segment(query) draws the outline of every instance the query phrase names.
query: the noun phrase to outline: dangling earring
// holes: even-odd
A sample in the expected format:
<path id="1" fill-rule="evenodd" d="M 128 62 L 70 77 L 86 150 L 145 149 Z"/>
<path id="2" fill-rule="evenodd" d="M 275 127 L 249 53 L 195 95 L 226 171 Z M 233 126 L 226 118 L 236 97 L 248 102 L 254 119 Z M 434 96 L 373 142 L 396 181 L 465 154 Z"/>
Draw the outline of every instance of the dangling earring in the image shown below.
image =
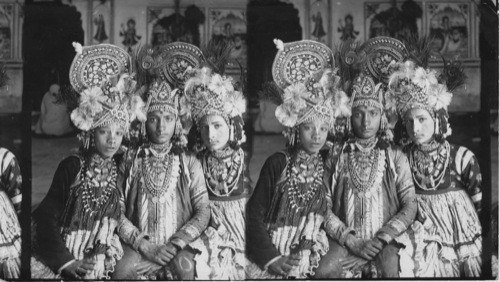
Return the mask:
<path id="1" fill-rule="evenodd" d="M 437 136 L 439 135 L 440 129 L 439 117 L 436 116 L 434 119 L 434 135 Z"/>
<path id="2" fill-rule="evenodd" d="M 96 147 L 94 136 L 93 134 L 89 134 L 88 139 L 90 139 L 90 149 L 95 149 Z"/>
<path id="3" fill-rule="evenodd" d="M 229 137 L 229 141 L 232 142 L 235 140 L 234 131 L 235 131 L 234 128 L 234 124 L 232 120 L 230 120 L 229 123 L 230 133 Z"/>
<path id="4" fill-rule="evenodd" d="M 182 134 L 182 125 L 180 119 L 180 118 L 179 116 L 176 120 L 175 130 L 174 131 L 174 135 L 179 136 Z"/>
<path id="5" fill-rule="evenodd" d="M 289 147 L 293 147 L 295 143 L 295 139 L 296 139 L 294 128 L 288 128 L 290 129 L 286 129 L 285 134 L 286 137 L 288 137 L 288 145 Z"/>
<path id="6" fill-rule="evenodd" d="M 147 122 L 141 122 L 141 126 L 140 131 L 141 131 L 140 133 L 142 141 L 143 143 L 146 139 L 147 141 L 147 135 L 145 123 Z"/>
<path id="7" fill-rule="evenodd" d="M 388 121 L 387 117 L 385 113 L 382 113 L 381 119 L 380 130 L 380 131 L 385 132 L 385 129 L 386 131 L 388 125 Z"/>
<path id="8" fill-rule="evenodd" d="M 295 128 L 294 133 L 294 137 L 295 135 L 294 139 L 295 143 L 291 145 L 293 145 L 294 146 L 300 144 L 301 144 L 300 138 L 299 136 L 299 132 L 298 128 Z"/>

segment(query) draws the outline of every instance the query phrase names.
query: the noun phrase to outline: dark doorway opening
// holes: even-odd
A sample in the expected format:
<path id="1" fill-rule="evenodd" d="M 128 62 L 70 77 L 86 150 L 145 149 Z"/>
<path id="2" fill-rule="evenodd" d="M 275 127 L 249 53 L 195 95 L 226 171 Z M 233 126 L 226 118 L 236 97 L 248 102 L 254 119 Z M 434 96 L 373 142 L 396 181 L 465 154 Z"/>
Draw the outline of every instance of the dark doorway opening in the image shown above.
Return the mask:
<path id="1" fill-rule="evenodd" d="M 298 13 L 298 10 L 294 8 L 292 4 L 284 3 L 277 0 L 251 0 L 248 5 L 247 10 L 247 23 L 248 27 L 247 31 L 248 45 L 248 74 L 247 78 L 248 82 L 249 108 L 258 108 L 258 93 L 263 83 L 272 80 L 272 75 L 271 70 L 274 57 L 277 51 L 273 39 L 279 39 L 285 42 L 296 41 L 302 39 L 302 30 Z"/>
<path id="2" fill-rule="evenodd" d="M 27 1 L 25 7 L 25 17 L 23 31 L 23 52 L 24 64 L 23 101 L 25 111 L 39 110 L 44 93 L 48 91 L 50 85 L 54 83 L 61 85 L 69 85 L 69 69 L 75 54 L 72 42 L 84 43 L 84 32 L 82 28 L 81 13 L 77 11 L 75 7 L 62 4 L 60 1 L 35 3 L 31 1 Z"/>

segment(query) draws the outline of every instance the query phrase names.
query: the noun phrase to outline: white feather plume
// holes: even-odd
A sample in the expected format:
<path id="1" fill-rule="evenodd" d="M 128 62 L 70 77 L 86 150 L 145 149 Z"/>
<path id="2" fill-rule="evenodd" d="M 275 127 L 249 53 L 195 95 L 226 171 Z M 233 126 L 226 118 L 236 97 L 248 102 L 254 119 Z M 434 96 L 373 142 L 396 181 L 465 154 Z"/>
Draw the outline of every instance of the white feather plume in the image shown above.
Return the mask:
<path id="1" fill-rule="evenodd" d="M 73 42 L 72 44 L 77 54 L 82 54 L 83 52 L 83 47 L 80 43 L 76 42 Z"/>
<path id="2" fill-rule="evenodd" d="M 284 49 L 284 45 L 283 41 L 282 41 L 278 39 L 273 39 L 274 44 L 275 44 L 277 49 L 281 51 L 285 50 Z"/>

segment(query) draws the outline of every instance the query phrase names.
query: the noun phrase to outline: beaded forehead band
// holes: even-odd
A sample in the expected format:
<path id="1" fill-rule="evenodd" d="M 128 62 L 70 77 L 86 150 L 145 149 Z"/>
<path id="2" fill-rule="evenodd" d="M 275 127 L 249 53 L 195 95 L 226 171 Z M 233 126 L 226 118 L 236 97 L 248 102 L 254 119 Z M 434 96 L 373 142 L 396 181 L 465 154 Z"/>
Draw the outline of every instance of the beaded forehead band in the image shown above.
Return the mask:
<path id="1" fill-rule="evenodd" d="M 146 104 L 147 114 L 154 111 L 169 112 L 178 115 L 178 110 L 177 110 L 179 103 L 179 97 L 177 89 L 172 91 L 170 85 L 165 81 L 155 81 L 151 86 L 148 93 L 148 98 Z"/>

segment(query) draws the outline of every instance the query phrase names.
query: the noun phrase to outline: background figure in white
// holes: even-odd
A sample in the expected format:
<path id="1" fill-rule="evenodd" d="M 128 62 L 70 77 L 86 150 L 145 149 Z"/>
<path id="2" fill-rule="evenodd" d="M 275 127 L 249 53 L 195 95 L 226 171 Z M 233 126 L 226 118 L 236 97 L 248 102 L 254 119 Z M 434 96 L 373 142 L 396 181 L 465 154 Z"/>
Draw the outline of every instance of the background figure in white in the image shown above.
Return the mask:
<path id="1" fill-rule="evenodd" d="M 61 136 L 73 132 L 73 128 L 71 126 L 69 115 L 66 105 L 62 103 L 57 103 L 57 96 L 60 90 L 60 86 L 58 84 L 54 84 L 50 86 L 49 91 L 45 93 L 42 101 L 41 108 L 41 112 L 40 117 L 35 127 L 35 133 L 41 135 L 46 135 Z"/>

